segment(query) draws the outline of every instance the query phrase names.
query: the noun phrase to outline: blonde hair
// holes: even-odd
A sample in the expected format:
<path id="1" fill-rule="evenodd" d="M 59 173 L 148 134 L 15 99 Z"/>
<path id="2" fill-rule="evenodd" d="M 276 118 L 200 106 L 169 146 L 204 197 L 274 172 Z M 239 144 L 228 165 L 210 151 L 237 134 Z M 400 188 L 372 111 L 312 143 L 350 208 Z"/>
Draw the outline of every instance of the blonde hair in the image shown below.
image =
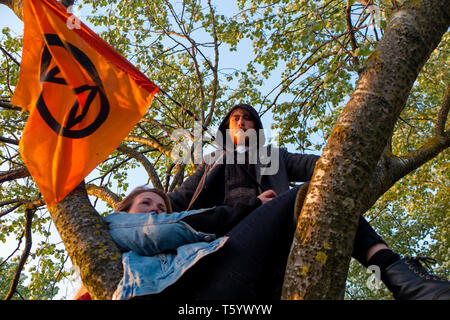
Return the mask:
<path id="1" fill-rule="evenodd" d="M 136 197 L 140 194 L 146 192 L 152 192 L 158 195 L 163 199 L 167 209 L 166 213 L 172 213 L 172 207 L 170 201 L 170 200 L 164 191 L 158 189 L 152 188 L 150 188 L 146 186 L 141 186 L 136 188 L 132 191 L 124 198 L 118 203 L 115 205 L 114 210 L 117 212 L 121 211 L 122 212 L 128 212 L 130 209 Z"/>

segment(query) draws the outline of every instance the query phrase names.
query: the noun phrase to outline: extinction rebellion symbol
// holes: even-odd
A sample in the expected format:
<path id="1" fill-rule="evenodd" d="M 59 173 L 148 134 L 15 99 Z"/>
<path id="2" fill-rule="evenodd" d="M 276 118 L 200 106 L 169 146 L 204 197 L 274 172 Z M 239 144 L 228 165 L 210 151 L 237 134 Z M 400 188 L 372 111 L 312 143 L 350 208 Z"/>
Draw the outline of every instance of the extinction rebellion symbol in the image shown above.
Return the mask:
<path id="1" fill-rule="evenodd" d="M 52 56 L 47 46 L 52 46 L 61 47 L 66 50 L 73 56 L 78 63 L 86 72 L 92 80 L 95 85 L 82 85 L 74 89 L 75 95 L 83 94 L 87 95 L 84 105 L 80 106 L 77 98 L 71 108 L 69 114 L 66 118 L 65 123 L 61 123 L 55 119 L 46 104 L 43 91 L 37 101 L 37 108 L 41 116 L 51 129 L 59 135 L 69 138 L 77 139 L 85 137 L 90 135 L 100 127 L 108 117 L 110 107 L 100 78 L 94 65 L 84 52 L 71 44 L 63 41 L 55 34 L 45 34 L 46 44 L 41 57 L 40 72 L 40 81 L 43 85 L 44 82 L 67 86 L 66 79 L 56 76 L 61 73 L 57 66 L 50 67 L 52 60 Z M 99 103 L 98 113 L 91 122 L 81 128 L 74 129 L 75 126 L 80 123 L 86 118 L 92 104 L 98 95 Z"/>

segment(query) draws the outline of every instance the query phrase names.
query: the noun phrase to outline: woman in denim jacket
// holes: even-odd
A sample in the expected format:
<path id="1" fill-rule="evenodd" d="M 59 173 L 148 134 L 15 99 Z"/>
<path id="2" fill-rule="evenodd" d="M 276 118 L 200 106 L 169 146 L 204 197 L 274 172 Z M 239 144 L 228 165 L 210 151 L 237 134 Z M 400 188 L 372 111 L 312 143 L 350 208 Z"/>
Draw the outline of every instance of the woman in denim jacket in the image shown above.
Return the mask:
<path id="1" fill-rule="evenodd" d="M 112 299 L 174 299 L 248 299 L 279 298 L 275 292 L 281 286 L 294 230 L 294 205 L 299 186 L 278 197 L 271 189 L 246 203 L 237 203 L 234 207 L 224 206 L 180 212 L 171 212 L 170 202 L 165 194 L 157 190 L 143 187 L 137 188 L 119 203 L 115 212 L 105 217 L 111 236 L 123 253 L 122 258 L 124 273 Z M 90 299 L 89 294 L 83 294 L 83 287 L 77 295 L 76 299 Z M 261 204 L 269 202 L 274 203 L 261 209 Z"/>

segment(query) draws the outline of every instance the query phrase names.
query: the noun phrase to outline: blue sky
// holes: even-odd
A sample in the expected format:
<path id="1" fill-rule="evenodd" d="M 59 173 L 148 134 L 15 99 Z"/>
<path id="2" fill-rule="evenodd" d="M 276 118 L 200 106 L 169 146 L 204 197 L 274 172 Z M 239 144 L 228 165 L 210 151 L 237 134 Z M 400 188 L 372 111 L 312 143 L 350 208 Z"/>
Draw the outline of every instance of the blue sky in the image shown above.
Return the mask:
<path id="1" fill-rule="evenodd" d="M 4 27 L 8 27 L 12 30 L 17 34 L 22 34 L 23 32 L 23 22 L 16 16 L 12 10 L 7 7 L 3 5 L 0 5 L 0 30 L 4 28 Z"/>

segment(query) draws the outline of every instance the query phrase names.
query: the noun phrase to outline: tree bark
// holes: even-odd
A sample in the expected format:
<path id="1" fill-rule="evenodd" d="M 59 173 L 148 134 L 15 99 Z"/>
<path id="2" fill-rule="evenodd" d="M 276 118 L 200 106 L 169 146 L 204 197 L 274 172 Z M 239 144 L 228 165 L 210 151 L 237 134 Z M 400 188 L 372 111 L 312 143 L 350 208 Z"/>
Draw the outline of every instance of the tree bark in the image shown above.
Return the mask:
<path id="1" fill-rule="evenodd" d="M 359 215 L 368 208 L 364 205 L 364 194 L 370 193 L 369 186 L 382 153 L 393 131 L 395 123 L 405 105 L 412 86 L 420 70 L 432 52 L 437 46 L 450 23 L 450 7 L 448 1 L 434 0 L 420 1 L 412 0 L 405 3 L 393 13 L 384 36 L 362 70 L 355 90 L 333 129 L 323 153 L 316 166 L 307 197 L 299 218 L 292 249 L 288 262 L 283 290 L 283 299 L 342 299 L 344 295 L 345 283 Z"/>
<path id="2" fill-rule="evenodd" d="M 64 199 L 56 205 L 48 207 L 52 219 L 62 239 L 74 266 L 78 268 L 83 283 L 93 299 L 111 299 L 112 296 L 122 276 L 123 272 L 121 257 L 121 253 L 113 241 L 103 220 L 95 209 L 93 208 L 88 199 L 84 183 L 82 183 Z"/>
<path id="3" fill-rule="evenodd" d="M 117 205 L 120 200 L 120 199 L 117 194 L 116 194 L 107 188 L 103 186 L 97 186 L 93 184 L 87 184 L 86 186 L 86 190 L 88 194 L 89 195 L 94 196 L 104 201 L 108 204 L 113 208 Z"/>

